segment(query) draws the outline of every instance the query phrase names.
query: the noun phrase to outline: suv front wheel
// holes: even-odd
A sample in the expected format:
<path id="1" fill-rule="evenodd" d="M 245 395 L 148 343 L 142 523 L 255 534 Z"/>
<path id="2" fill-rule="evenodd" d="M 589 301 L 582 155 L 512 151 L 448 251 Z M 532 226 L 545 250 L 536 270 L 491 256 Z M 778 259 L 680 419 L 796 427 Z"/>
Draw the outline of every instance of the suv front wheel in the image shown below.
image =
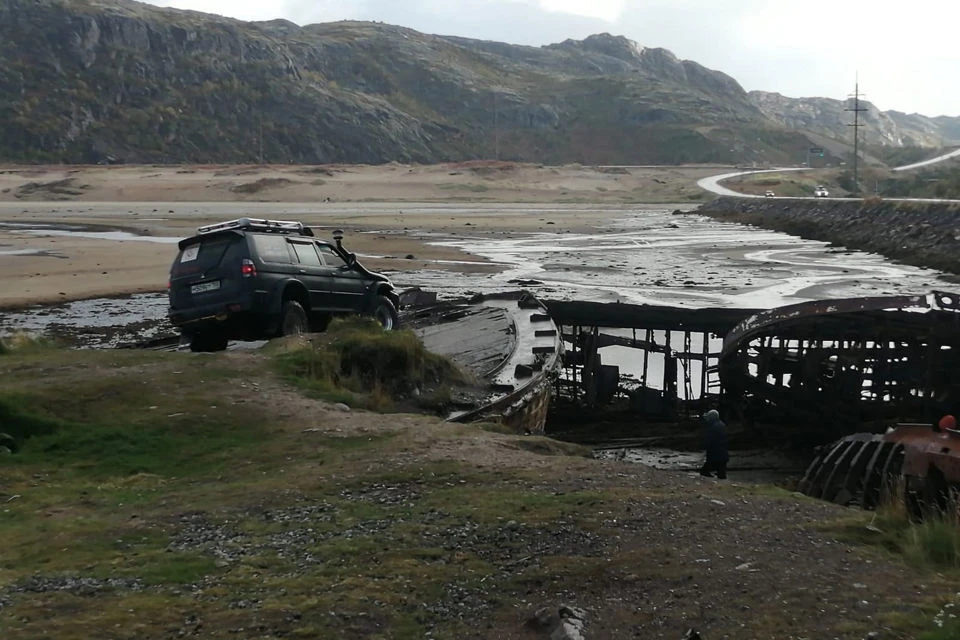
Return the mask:
<path id="1" fill-rule="evenodd" d="M 283 304 L 280 328 L 280 335 L 300 335 L 309 332 L 309 322 L 307 314 L 302 305 L 295 300 L 288 300 Z"/>
<path id="2" fill-rule="evenodd" d="M 370 314 L 385 330 L 393 330 L 399 325 L 399 319 L 397 311 L 391 300 L 384 296 L 377 295 L 374 299 Z"/>

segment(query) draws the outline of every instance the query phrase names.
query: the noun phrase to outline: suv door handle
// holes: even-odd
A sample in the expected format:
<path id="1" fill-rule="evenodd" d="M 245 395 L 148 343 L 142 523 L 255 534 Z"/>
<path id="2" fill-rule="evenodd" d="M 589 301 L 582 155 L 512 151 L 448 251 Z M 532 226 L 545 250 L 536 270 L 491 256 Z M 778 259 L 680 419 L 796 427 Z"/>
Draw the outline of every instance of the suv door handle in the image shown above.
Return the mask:
<path id="1" fill-rule="evenodd" d="M 304 269 L 300 269 L 297 271 L 301 274 L 305 274 L 308 272 Z"/>

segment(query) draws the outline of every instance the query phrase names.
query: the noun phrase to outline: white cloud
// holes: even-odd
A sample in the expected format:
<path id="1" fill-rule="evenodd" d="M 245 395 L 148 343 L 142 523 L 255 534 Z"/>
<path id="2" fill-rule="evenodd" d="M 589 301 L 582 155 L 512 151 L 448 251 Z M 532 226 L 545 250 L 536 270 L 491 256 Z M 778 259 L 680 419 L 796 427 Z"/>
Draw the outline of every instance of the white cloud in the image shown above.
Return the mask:
<path id="1" fill-rule="evenodd" d="M 539 5 L 548 11 L 558 12 L 601 19 L 613 23 L 620 19 L 624 9 L 624 0 L 540 0 Z"/>

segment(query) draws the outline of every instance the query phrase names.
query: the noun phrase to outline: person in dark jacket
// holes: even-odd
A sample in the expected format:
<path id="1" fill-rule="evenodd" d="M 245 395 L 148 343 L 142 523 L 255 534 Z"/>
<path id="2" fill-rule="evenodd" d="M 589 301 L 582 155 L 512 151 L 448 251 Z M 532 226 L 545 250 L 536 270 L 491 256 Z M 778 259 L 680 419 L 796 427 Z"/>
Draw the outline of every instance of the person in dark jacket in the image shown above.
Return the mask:
<path id="1" fill-rule="evenodd" d="M 723 479 L 727 478 L 726 471 L 729 456 L 725 422 L 720 420 L 719 412 L 715 410 L 710 410 L 703 416 L 706 423 L 705 436 L 706 459 L 700 470 L 702 476 L 712 477 L 715 472 L 717 478 Z"/>

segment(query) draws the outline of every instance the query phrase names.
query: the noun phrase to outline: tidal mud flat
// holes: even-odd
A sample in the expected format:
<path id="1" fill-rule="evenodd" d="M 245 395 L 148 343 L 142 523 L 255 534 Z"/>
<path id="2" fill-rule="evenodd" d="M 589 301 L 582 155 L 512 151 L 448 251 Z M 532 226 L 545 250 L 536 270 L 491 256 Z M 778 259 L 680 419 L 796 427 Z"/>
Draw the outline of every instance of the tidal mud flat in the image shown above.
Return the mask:
<path id="1" fill-rule="evenodd" d="M 791 199 L 763 200 L 722 197 L 700 207 L 699 212 L 717 219 L 743 223 L 859 250 L 881 254 L 900 263 L 941 270 L 956 276 L 960 271 L 960 208 L 956 203 L 885 201 L 879 198 L 850 201 L 834 201 Z"/>
<path id="2" fill-rule="evenodd" d="M 920 293 L 950 286 L 949 275 L 935 270 L 897 264 L 881 256 L 707 217 L 694 212 L 662 207 L 511 205 L 447 205 L 403 205 L 371 207 L 376 215 L 352 218 L 351 246 L 357 246 L 362 260 L 389 274 L 399 289 L 415 287 L 437 292 L 441 299 L 527 288 L 543 299 L 659 304 L 694 308 L 717 307 L 770 308 L 807 300 Z M 27 306 L 0 312 L 0 334 L 21 331 L 43 333 L 83 347 L 116 346 L 174 334 L 165 319 L 167 297 L 159 285 L 150 293 Z M 155 228 L 152 233 L 102 236 L 102 231 L 45 223 L 18 222 L 1 230 L 24 248 L 44 249 L 53 240 L 65 248 L 95 243 L 105 269 L 122 269 L 122 261 L 130 252 L 158 256 L 151 276 L 163 283 L 178 229 L 190 233 L 179 217 L 173 232 Z M 53 267 L 64 259 L 32 255 L 30 260 L 47 260 Z M 217 205 L 205 211 L 207 216 L 228 215 Z M 390 248 L 417 252 L 402 257 Z M 6 261 L 24 260 L 25 256 L 7 256 Z M 323 218 L 318 226 L 325 228 L 332 222 Z"/>

